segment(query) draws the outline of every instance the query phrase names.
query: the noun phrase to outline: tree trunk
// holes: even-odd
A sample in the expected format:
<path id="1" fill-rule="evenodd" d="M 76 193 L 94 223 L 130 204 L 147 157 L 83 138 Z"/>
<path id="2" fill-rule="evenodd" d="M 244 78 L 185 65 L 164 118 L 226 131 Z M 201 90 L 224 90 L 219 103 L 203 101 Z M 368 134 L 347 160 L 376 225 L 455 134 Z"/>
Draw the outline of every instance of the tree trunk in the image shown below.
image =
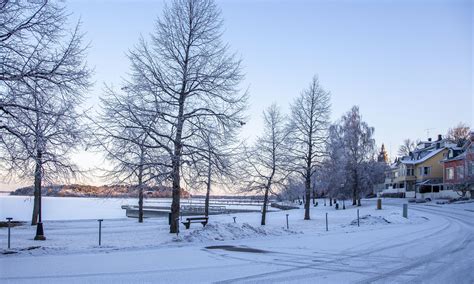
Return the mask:
<path id="1" fill-rule="evenodd" d="M 354 207 L 357 203 L 356 202 L 356 190 L 355 186 L 353 186 L 352 199 L 352 204 Z"/>
<path id="2" fill-rule="evenodd" d="M 261 221 L 261 225 L 265 225 L 266 224 L 266 220 L 267 206 L 268 202 L 269 186 L 266 186 L 265 190 L 263 206 L 262 211 Z"/>
<path id="3" fill-rule="evenodd" d="M 41 201 L 42 179 L 42 171 L 41 167 L 42 167 L 41 163 L 42 155 L 41 151 L 37 151 L 36 163 L 35 165 L 34 186 L 34 204 L 32 216 L 32 220 L 31 225 L 35 225 L 39 222 L 41 222 Z"/>
<path id="4" fill-rule="evenodd" d="M 184 121 L 184 88 L 185 84 L 183 84 L 183 89 L 180 96 L 179 103 L 178 117 L 178 121 L 176 129 L 176 134 L 174 144 L 174 151 L 172 159 L 172 193 L 171 216 L 170 233 L 178 233 L 179 229 L 180 203 L 180 194 L 181 190 L 180 185 L 180 170 L 182 147 L 182 133 Z"/>
<path id="5" fill-rule="evenodd" d="M 141 165 L 139 166 L 138 179 L 138 191 L 139 189 L 138 203 L 139 207 L 138 220 L 139 223 L 143 223 L 143 166 Z"/>
<path id="6" fill-rule="evenodd" d="M 143 215 L 144 217 L 143 208 L 143 188 L 140 184 L 139 189 L 139 198 L 138 202 L 139 208 L 138 221 L 139 223 L 143 223 Z"/>
<path id="7" fill-rule="evenodd" d="M 171 214 L 171 218 L 170 233 L 177 233 L 179 224 L 178 222 L 180 211 L 180 176 L 179 161 L 176 161 L 180 158 L 175 155 L 172 162 L 173 166 L 172 175 L 172 197 Z"/>
<path id="8" fill-rule="evenodd" d="M 307 169 L 307 172 L 305 178 L 305 215 L 304 220 L 310 220 L 310 197 L 311 175 L 310 177 L 311 172 L 310 172 L 311 170 L 309 166 Z"/>
<path id="9" fill-rule="evenodd" d="M 208 161 L 208 168 L 206 185 L 206 189 L 205 208 L 205 216 L 208 216 L 209 214 L 209 203 L 210 199 L 211 183 L 212 182 L 211 177 L 212 171 L 211 158 L 211 154 L 209 150 Z"/>
<path id="10" fill-rule="evenodd" d="M 330 204 L 331 207 L 332 205 L 332 197 L 329 198 Z"/>
<path id="11" fill-rule="evenodd" d="M 353 204 L 352 204 L 353 206 L 357 205 L 357 201 L 358 183 L 358 176 L 356 170 L 354 170 L 353 175 L 354 175 L 353 190 L 352 194 Z"/>

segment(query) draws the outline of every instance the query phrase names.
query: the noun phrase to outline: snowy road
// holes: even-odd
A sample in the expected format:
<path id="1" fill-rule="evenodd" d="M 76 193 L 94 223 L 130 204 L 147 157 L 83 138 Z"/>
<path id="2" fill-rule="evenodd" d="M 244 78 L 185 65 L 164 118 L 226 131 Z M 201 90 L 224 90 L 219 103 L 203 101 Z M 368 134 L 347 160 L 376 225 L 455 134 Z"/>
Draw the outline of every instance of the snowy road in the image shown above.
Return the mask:
<path id="1" fill-rule="evenodd" d="M 206 282 L 229 283 L 286 282 L 373 283 L 400 282 L 453 283 L 474 283 L 474 214 L 472 205 L 462 206 L 440 206 L 433 204 L 423 204 L 410 206 L 410 211 L 426 217 L 428 221 L 420 224 L 396 225 L 377 227 L 372 230 L 365 230 L 344 232 L 336 231 L 318 235 L 303 234 L 221 242 L 214 245 L 227 245 L 228 247 L 207 248 L 200 244 L 190 246 L 143 249 L 103 253 L 6 257 L 0 259 L 0 282 L 10 283 L 75 283 L 84 282 L 103 283 L 132 282 L 197 283 Z M 399 201 L 394 201 L 393 206 L 400 206 Z"/>

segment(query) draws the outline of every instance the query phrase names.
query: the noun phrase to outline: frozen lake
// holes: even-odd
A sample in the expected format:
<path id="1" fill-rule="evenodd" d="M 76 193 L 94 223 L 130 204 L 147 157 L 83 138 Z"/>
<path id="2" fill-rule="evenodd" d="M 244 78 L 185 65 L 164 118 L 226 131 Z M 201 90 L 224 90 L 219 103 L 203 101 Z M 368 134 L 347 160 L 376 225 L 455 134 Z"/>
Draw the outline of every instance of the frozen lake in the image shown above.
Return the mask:
<path id="1" fill-rule="evenodd" d="M 71 220 L 94 219 L 103 219 L 126 218 L 125 211 L 120 207 L 123 205 L 138 205 L 138 199 L 134 198 L 96 198 L 74 197 L 42 197 L 42 216 L 44 221 L 53 220 Z M 17 220 L 30 221 L 33 207 L 33 196 L 18 196 L 0 195 L 0 220 L 4 220 L 7 217 L 11 217 Z M 261 210 L 261 203 L 253 201 L 249 201 L 245 198 L 238 200 L 215 200 L 211 199 L 210 204 L 224 206 L 229 209 Z M 171 198 L 160 198 L 158 199 L 145 199 L 145 205 L 152 206 L 171 206 Z M 204 200 L 200 198 L 192 199 L 181 199 L 181 205 L 203 205 Z"/>
<path id="2" fill-rule="evenodd" d="M 126 198 L 122 199 L 116 198 L 88 198 L 66 197 L 42 197 L 43 220 L 69 220 L 92 219 L 98 219 L 125 218 L 125 210 L 121 209 L 121 205 L 134 204 L 138 204 L 137 199 L 132 199 Z M 17 220 L 30 221 L 31 217 L 33 205 L 33 197 L 25 196 L 0 196 L 0 219 L 3 220 L 7 217 L 11 217 Z"/>

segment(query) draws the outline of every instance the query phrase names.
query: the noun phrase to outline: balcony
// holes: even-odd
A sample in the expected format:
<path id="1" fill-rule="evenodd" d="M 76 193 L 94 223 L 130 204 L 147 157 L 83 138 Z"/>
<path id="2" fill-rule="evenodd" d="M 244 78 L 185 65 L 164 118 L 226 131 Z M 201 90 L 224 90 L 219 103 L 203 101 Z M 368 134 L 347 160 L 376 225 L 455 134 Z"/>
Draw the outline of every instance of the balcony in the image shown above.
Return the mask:
<path id="1" fill-rule="evenodd" d="M 408 181 L 416 181 L 416 179 L 417 179 L 415 175 L 409 175 L 405 176 L 400 176 L 394 179 L 394 182 L 397 183 Z"/>

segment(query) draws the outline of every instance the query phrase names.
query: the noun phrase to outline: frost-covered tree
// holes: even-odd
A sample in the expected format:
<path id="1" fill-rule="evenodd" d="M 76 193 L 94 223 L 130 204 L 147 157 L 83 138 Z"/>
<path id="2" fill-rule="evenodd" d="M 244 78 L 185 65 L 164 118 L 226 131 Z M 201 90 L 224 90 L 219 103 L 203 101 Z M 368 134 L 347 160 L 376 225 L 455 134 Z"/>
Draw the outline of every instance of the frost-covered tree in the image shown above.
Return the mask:
<path id="1" fill-rule="evenodd" d="M 305 213 L 304 220 L 310 220 L 310 214 L 311 179 L 324 156 L 327 139 L 327 132 L 329 124 L 330 104 L 330 93 L 324 90 L 320 84 L 318 78 L 314 76 L 308 88 L 302 92 L 300 96 L 296 98 L 291 107 L 290 129 L 291 129 L 291 146 L 290 151 L 292 156 L 293 168 L 295 172 L 299 173 L 305 183 Z"/>
<path id="2" fill-rule="evenodd" d="M 165 6 L 162 16 L 158 19 L 150 40 L 141 39 L 129 55 L 132 64 L 131 81 L 133 88 L 145 95 L 147 100 L 155 106 L 144 111 L 148 115 L 157 115 L 165 122 L 160 128 L 147 129 L 151 140 L 159 141 L 161 149 L 167 153 L 170 163 L 169 181 L 173 191 L 172 196 L 170 233 L 178 232 L 182 176 L 183 171 L 192 161 L 193 153 L 209 151 L 198 144 L 196 137 L 210 121 L 221 130 L 220 135 L 224 133 L 234 135 L 243 122 L 243 112 L 246 107 L 246 94 L 240 92 L 239 85 L 243 78 L 239 59 L 234 55 L 229 53 L 229 46 L 221 41 L 223 24 L 220 12 L 213 0 L 175 0 L 170 4 Z"/>
<path id="3" fill-rule="evenodd" d="M 212 187 L 217 185 L 220 189 L 229 188 L 236 182 L 237 178 L 236 172 L 237 170 L 235 166 L 238 153 L 236 141 L 232 135 L 227 136 L 225 133 L 221 134 L 214 128 L 211 127 L 207 129 L 202 128 L 200 133 L 197 137 L 196 145 L 201 149 L 205 149 L 207 151 L 197 151 L 190 155 L 191 162 L 190 166 L 185 174 L 185 179 L 186 183 L 199 190 L 203 189 L 205 193 L 204 215 L 208 216 L 209 212 L 210 196 L 212 191 Z"/>
<path id="4" fill-rule="evenodd" d="M 56 182 L 73 177 L 78 173 L 78 169 L 69 158 L 69 154 L 79 146 L 83 141 L 85 131 L 81 119 L 82 114 L 78 112 L 77 107 L 80 102 L 81 96 L 62 93 L 59 97 L 47 92 L 55 88 L 40 86 L 30 90 L 25 89 L 22 94 L 23 104 L 32 106 L 31 110 L 16 111 L 15 117 L 7 120 L 8 125 L 12 127 L 19 136 L 14 135 L 2 137 L 3 151 L 7 152 L 8 158 L 4 165 L 10 174 L 22 179 L 34 176 L 34 205 L 31 225 L 41 223 L 41 189 L 44 182 Z"/>
<path id="5" fill-rule="evenodd" d="M 329 131 L 327 149 L 328 156 L 325 159 L 321 167 L 321 178 L 327 187 L 327 196 L 333 199 L 338 198 L 350 198 L 347 195 L 347 187 L 345 186 L 347 179 L 347 158 L 344 146 L 344 142 L 342 136 L 341 129 L 334 124 L 330 126 Z"/>
<path id="6" fill-rule="evenodd" d="M 92 119 L 94 125 L 93 130 L 93 143 L 100 151 L 105 152 L 105 157 L 112 167 L 105 169 L 105 177 L 115 183 L 122 184 L 126 183 L 135 186 L 138 190 L 138 205 L 139 209 L 138 222 L 143 223 L 143 191 L 149 184 L 165 178 L 169 165 L 166 155 L 161 151 L 161 146 L 150 138 L 148 132 L 148 128 L 159 128 L 161 120 L 155 115 L 144 115 L 143 110 L 147 107 L 142 95 L 129 88 L 123 88 L 123 93 L 118 93 L 107 87 L 106 96 L 102 98 L 101 111 L 97 118 Z"/>
<path id="7" fill-rule="evenodd" d="M 281 191 L 278 195 L 280 200 L 287 200 L 291 201 L 300 200 L 300 199 L 305 193 L 304 181 L 303 183 L 301 179 L 302 178 L 289 176 L 284 185 Z"/>
<path id="8" fill-rule="evenodd" d="M 78 108 L 83 99 L 83 94 L 89 86 L 90 71 L 85 64 L 85 47 L 82 43 L 82 35 L 79 31 L 79 22 L 73 30 L 68 29 L 66 8 L 57 2 L 45 1 L 1 1 L 0 6 L 0 57 L 2 61 L 0 65 L 0 158 L 4 167 L 10 175 L 21 178 L 34 177 L 35 192 L 32 224 L 38 223 L 37 239 L 42 239 L 41 206 L 41 188 L 44 181 L 52 182 L 73 176 L 77 173 L 77 169 L 69 159 L 69 153 L 81 143 L 83 135 L 81 117 Z"/>
<path id="9" fill-rule="evenodd" d="M 21 133 L 8 122 L 17 117 L 17 113 L 23 111 L 45 111 L 33 109 L 29 96 L 25 89 L 34 89 L 39 81 L 48 82 L 48 88 L 54 88 L 55 92 L 72 94 L 84 89 L 88 84 L 90 72 L 86 67 L 83 60 L 85 48 L 81 44 L 82 36 L 79 32 L 79 22 L 71 32 L 67 27 L 67 13 L 63 5 L 57 1 L 40 0 L 38 1 L 0 1 L 0 56 L 1 60 L 0 69 L 0 137 L 13 136 L 20 138 Z"/>
<path id="10" fill-rule="evenodd" d="M 289 133 L 286 126 L 285 118 L 281 113 L 277 105 L 273 104 L 265 110 L 263 114 L 264 122 L 264 128 L 263 132 L 258 138 L 254 146 L 247 153 L 245 180 L 243 190 L 260 192 L 264 195 L 261 221 L 261 225 L 265 225 L 266 221 L 266 210 L 270 193 L 276 193 L 278 189 L 281 189 L 290 172 L 288 152 L 288 137 Z"/>
<path id="11" fill-rule="evenodd" d="M 375 141 L 373 137 L 374 129 L 362 120 L 358 107 L 354 106 L 350 111 L 343 115 L 341 119 L 335 124 L 331 126 L 330 134 L 329 153 L 330 161 L 328 162 L 331 166 L 329 170 L 333 170 L 334 174 L 329 179 L 332 184 L 334 197 L 342 196 L 345 198 L 348 194 L 347 190 L 350 190 L 350 196 L 352 197 L 353 205 L 360 204 L 360 200 L 363 195 L 371 192 L 374 184 L 380 182 L 380 178 L 383 178 L 383 170 L 380 170 L 382 163 L 376 162 L 375 158 L 376 148 Z"/>

